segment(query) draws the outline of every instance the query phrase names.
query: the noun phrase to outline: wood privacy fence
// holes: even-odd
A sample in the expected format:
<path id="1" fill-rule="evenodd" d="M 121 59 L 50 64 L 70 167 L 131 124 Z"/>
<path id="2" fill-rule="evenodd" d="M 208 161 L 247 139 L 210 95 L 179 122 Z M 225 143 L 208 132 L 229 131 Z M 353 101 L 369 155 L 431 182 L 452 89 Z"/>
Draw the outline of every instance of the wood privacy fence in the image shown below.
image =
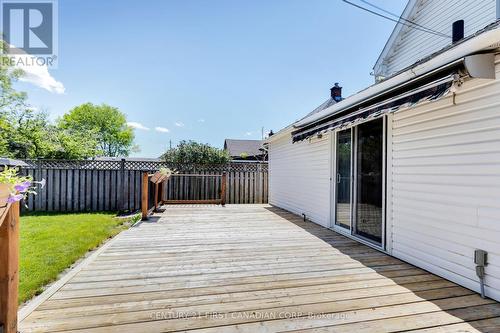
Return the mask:
<path id="1" fill-rule="evenodd" d="M 36 180 L 46 179 L 46 187 L 38 190 L 38 195 L 29 197 L 27 204 L 29 211 L 69 212 L 84 211 L 136 211 L 141 209 L 141 185 L 143 172 L 156 172 L 162 167 L 168 167 L 182 174 L 196 174 L 205 175 L 226 173 L 227 177 L 226 203 L 232 204 L 259 203 L 267 203 L 268 197 L 268 163 L 251 162 L 204 166 L 196 165 L 169 165 L 165 163 L 153 161 L 105 160 L 24 160 L 29 165 L 21 170 L 23 174 L 32 176 Z M 164 194 L 168 200 L 199 200 L 210 199 L 221 185 L 220 178 L 177 176 L 165 183 Z"/>

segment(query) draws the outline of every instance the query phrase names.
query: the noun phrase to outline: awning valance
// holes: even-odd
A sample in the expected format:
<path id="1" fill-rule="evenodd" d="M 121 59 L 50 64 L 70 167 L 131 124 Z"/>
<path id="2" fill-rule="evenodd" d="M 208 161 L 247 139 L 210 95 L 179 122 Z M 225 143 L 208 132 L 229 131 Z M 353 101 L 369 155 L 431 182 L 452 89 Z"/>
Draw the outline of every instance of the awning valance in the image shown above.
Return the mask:
<path id="1" fill-rule="evenodd" d="M 311 125 L 300 128 L 292 132 L 292 137 L 294 143 L 322 133 L 350 125 L 383 115 L 383 114 L 396 111 L 401 108 L 415 105 L 422 102 L 427 101 L 436 100 L 446 95 L 450 90 L 454 83 L 458 78 L 458 74 L 451 74 L 433 81 L 424 85 L 402 93 L 396 96 L 390 96 L 377 103 L 355 110 L 350 110 L 347 112 L 342 112 L 337 115 Z"/>

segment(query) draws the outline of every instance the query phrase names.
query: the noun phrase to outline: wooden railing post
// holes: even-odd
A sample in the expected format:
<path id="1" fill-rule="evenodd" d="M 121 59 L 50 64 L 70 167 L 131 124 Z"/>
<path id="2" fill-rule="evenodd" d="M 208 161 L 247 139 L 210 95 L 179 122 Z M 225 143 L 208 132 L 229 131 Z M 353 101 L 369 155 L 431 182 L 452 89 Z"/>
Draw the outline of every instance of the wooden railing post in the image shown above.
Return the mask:
<path id="1" fill-rule="evenodd" d="M 226 200 L 226 183 L 227 179 L 226 172 L 224 172 L 222 173 L 221 190 L 221 205 L 224 206 L 225 206 Z"/>
<path id="2" fill-rule="evenodd" d="M 159 183 L 155 183 L 154 186 L 155 184 L 154 201 L 154 211 L 157 212 L 158 208 L 158 203 L 159 187 Z"/>
<path id="3" fill-rule="evenodd" d="M 149 176 L 147 172 L 144 172 L 142 176 L 141 207 L 142 216 L 142 220 L 147 220 L 148 218 L 148 202 L 149 190 L 148 186 L 149 180 Z"/>
<path id="4" fill-rule="evenodd" d="M 10 206 L 4 215 L 0 213 L 0 332 L 7 333 L 17 333 L 17 327 L 18 296 L 19 276 L 19 203 L 17 202 Z"/>

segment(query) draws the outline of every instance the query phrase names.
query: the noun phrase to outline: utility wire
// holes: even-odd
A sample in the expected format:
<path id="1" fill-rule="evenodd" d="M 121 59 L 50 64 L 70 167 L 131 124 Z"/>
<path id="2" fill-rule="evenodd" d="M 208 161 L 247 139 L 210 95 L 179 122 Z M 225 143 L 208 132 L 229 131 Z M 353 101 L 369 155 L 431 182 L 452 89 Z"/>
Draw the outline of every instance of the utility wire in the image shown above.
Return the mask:
<path id="1" fill-rule="evenodd" d="M 344 2 L 359 9 L 363 10 L 380 17 L 387 19 L 396 23 L 401 24 L 406 26 L 417 30 L 435 35 L 440 37 L 451 38 L 450 36 L 445 35 L 441 33 L 437 33 L 433 31 L 428 30 L 420 28 L 420 27 L 403 22 L 399 20 L 394 19 L 369 9 L 359 5 L 351 2 L 347 0 L 341 0 Z"/>
<path id="2" fill-rule="evenodd" d="M 399 15 L 393 13 L 369 2 L 370 1 L 363 0 L 359 0 L 362 2 L 369 6 L 370 6 L 392 16 L 398 18 L 396 19 L 402 20 L 409 23 L 434 33 L 440 35 L 444 37 L 451 38 L 451 36 L 447 35 L 444 33 L 428 28 L 413 21 L 407 19 Z"/>

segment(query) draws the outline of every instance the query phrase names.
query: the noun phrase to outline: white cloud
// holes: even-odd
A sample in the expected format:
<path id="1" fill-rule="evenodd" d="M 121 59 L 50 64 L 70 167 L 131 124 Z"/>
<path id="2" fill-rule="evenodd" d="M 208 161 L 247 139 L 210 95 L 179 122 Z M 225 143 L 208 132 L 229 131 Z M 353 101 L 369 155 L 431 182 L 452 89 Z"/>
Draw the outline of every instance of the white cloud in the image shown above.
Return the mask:
<path id="1" fill-rule="evenodd" d="M 175 126 L 180 127 L 184 127 L 185 125 L 185 124 L 179 121 L 177 122 L 175 122 Z"/>
<path id="2" fill-rule="evenodd" d="M 33 84 L 46 90 L 53 93 L 60 94 L 64 94 L 65 90 L 64 86 L 61 82 L 56 80 L 55 78 L 51 76 L 46 66 L 18 66 L 18 68 L 21 68 L 24 72 L 23 76 L 19 78 L 19 80 L 25 82 Z"/>
<path id="3" fill-rule="evenodd" d="M 250 131 L 249 131 L 245 133 L 246 136 L 250 136 L 254 133 Z"/>
<path id="4" fill-rule="evenodd" d="M 155 127 L 155 130 L 158 132 L 167 133 L 171 131 L 167 128 L 163 127 Z"/>
<path id="5" fill-rule="evenodd" d="M 21 81 L 33 84 L 46 90 L 53 93 L 60 94 L 64 94 L 65 90 L 64 84 L 56 80 L 49 72 L 47 66 L 43 64 L 38 64 L 35 60 L 33 63 L 30 61 L 28 66 L 25 62 L 27 62 L 25 56 L 21 54 L 15 57 L 15 68 L 23 70 L 24 74 L 18 79 Z M 30 57 L 29 55 L 26 57 Z"/>
<path id="6" fill-rule="evenodd" d="M 197 120 L 199 121 L 197 122 L 204 123 L 205 121 L 205 119 L 201 118 Z"/>
<path id="7" fill-rule="evenodd" d="M 127 124 L 128 126 L 133 128 L 135 129 L 144 130 L 148 131 L 149 129 L 149 128 L 138 122 L 127 122 Z"/>

